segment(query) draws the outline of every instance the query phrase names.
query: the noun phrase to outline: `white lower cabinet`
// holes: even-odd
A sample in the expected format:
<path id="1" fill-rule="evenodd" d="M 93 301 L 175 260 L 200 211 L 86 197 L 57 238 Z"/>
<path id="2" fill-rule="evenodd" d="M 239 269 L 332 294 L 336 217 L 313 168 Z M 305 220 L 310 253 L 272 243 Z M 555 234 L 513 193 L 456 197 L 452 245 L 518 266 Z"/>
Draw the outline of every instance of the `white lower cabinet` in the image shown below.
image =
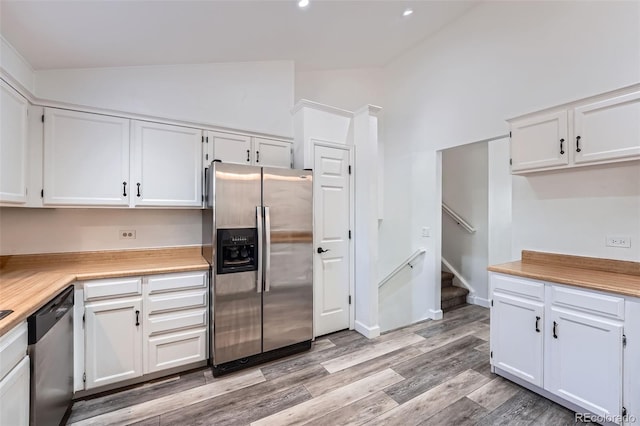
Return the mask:
<path id="1" fill-rule="evenodd" d="M 76 386 L 76 390 L 87 390 L 136 378 L 152 373 L 204 361 L 208 358 L 208 275 L 206 271 L 189 272 L 155 275 L 137 278 L 95 280 L 85 282 L 83 291 L 84 333 L 76 333 L 76 337 L 84 348 L 84 369 L 77 366 L 76 372 L 83 371 L 86 378 L 83 389 Z"/>
<path id="2" fill-rule="evenodd" d="M 142 375 L 142 336 L 141 321 L 142 299 L 139 297 L 126 299 L 92 303 L 85 305 L 85 343 L 86 385 L 87 389 L 138 377 Z"/>
<path id="3" fill-rule="evenodd" d="M 25 426 L 29 425 L 30 372 L 30 358 L 26 355 L 27 349 L 27 324 L 24 322 L 0 337 L 0 425 Z"/>
<path id="4" fill-rule="evenodd" d="M 615 423 L 622 423 L 627 403 L 623 395 L 631 394 L 623 389 L 624 370 L 632 371 L 634 360 L 625 355 L 625 299 L 618 296 L 495 273 L 490 273 L 491 307 L 491 363 L 498 374 L 505 373 L 532 385 L 540 392 L 554 395 L 567 402 L 570 408 L 579 408 Z"/>

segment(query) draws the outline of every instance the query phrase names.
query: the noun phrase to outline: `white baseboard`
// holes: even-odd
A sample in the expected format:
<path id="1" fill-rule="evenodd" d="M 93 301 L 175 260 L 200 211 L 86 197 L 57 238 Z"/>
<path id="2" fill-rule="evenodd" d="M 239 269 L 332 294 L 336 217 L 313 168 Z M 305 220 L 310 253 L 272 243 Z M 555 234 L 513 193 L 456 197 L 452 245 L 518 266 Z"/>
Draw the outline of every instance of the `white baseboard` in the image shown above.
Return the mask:
<path id="1" fill-rule="evenodd" d="M 467 303 L 481 306 L 486 308 L 490 308 L 490 303 L 489 299 L 482 298 L 480 297 L 469 294 L 467 297 Z"/>
<path id="2" fill-rule="evenodd" d="M 379 325 L 377 325 L 373 327 L 369 327 L 365 325 L 358 321 L 355 321 L 355 330 L 366 337 L 370 339 L 373 338 L 380 336 L 380 329 Z"/>
<path id="3" fill-rule="evenodd" d="M 439 320 L 443 318 L 443 311 L 440 309 L 436 310 L 432 309 L 429 309 L 429 318 L 431 318 L 433 320 Z"/>

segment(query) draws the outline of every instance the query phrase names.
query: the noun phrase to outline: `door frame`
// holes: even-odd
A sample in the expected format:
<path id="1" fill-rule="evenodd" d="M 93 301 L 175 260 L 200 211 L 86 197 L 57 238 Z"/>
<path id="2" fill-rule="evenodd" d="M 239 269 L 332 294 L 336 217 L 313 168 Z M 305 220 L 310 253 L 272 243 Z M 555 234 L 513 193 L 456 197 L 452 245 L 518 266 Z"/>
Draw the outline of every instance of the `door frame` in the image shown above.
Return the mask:
<path id="1" fill-rule="evenodd" d="M 354 231 L 355 227 L 355 175 L 356 171 L 355 166 L 355 146 L 338 143 L 319 139 L 311 138 L 310 141 L 312 146 L 314 163 L 313 171 L 315 180 L 315 152 L 316 146 L 335 149 L 340 149 L 349 152 L 349 162 L 352 172 L 349 179 L 349 227 L 352 232 L 353 238 L 349 240 L 349 293 L 351 296 L 351 303 L 349 306 L 349 330 L 355 329 L 355 267 L 354 263 L 355 253 L 355 235 Z M 318 246 L 315 229 L 315 215 L 316 195 L 314 191 L 313 198 L 314 205 L 313 214 L 313 223 L 314 227 L 313 238 L 314 248 Z M 314 281 L 314 300 L 313 307 L 314 319 L 316 315 L 315 290 L 316 289 Z M 313 320 L 313 341 L 316 337 L 316 322 Z M 314 255 L 313 267 L 316 268 L 317 256 Z"/>

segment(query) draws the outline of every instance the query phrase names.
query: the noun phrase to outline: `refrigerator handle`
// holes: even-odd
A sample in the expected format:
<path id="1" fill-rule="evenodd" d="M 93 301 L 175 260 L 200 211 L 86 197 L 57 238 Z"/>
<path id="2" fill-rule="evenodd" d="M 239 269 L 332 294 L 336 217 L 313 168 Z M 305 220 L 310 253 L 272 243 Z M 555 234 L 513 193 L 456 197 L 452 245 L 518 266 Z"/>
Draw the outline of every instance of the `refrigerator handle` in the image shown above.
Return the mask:
<path id="1" fill-rule="evenodd" d="M 258 246 L 257 272 L 256 283 L 256 289 L 257 293 L 262 293 L 262 286 L 263 264 L 262 258 L 263 236 L 263 223 L 262 206 L 256 206 L 256 222 L 257 226 Z"/>
<path id="2" fill-rule="evenodd" d="M 271 249 L 270 220 L 270 216 L 269 207 L 265 206 L 264 209 L 265 235 L 265 241 L 264 248 L 265 246 L 264 254 L 265 252 L 264 265 L 264 274 L 265 292 L 268 292 L 270 289 L 270 255 Z"/>

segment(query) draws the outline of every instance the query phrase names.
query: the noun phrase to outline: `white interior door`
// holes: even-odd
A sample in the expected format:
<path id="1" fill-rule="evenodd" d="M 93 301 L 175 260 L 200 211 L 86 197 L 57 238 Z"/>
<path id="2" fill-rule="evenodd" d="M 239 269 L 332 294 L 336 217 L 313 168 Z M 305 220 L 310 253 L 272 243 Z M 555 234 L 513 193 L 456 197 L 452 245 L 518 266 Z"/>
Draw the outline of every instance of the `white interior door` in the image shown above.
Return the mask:
<path id="1" fill-rule="evenodd" d="M 348 149 L 335 148 L 316 145 L 314 151 L 314 240 L 315 244 L 314 267 L 314 335 L 318 336 L 344 329 L 349 328 L 350 310 L 350 246 L 349 235 L 350 213 L 350 178 L 349 171 L 350 153 Z"/>

